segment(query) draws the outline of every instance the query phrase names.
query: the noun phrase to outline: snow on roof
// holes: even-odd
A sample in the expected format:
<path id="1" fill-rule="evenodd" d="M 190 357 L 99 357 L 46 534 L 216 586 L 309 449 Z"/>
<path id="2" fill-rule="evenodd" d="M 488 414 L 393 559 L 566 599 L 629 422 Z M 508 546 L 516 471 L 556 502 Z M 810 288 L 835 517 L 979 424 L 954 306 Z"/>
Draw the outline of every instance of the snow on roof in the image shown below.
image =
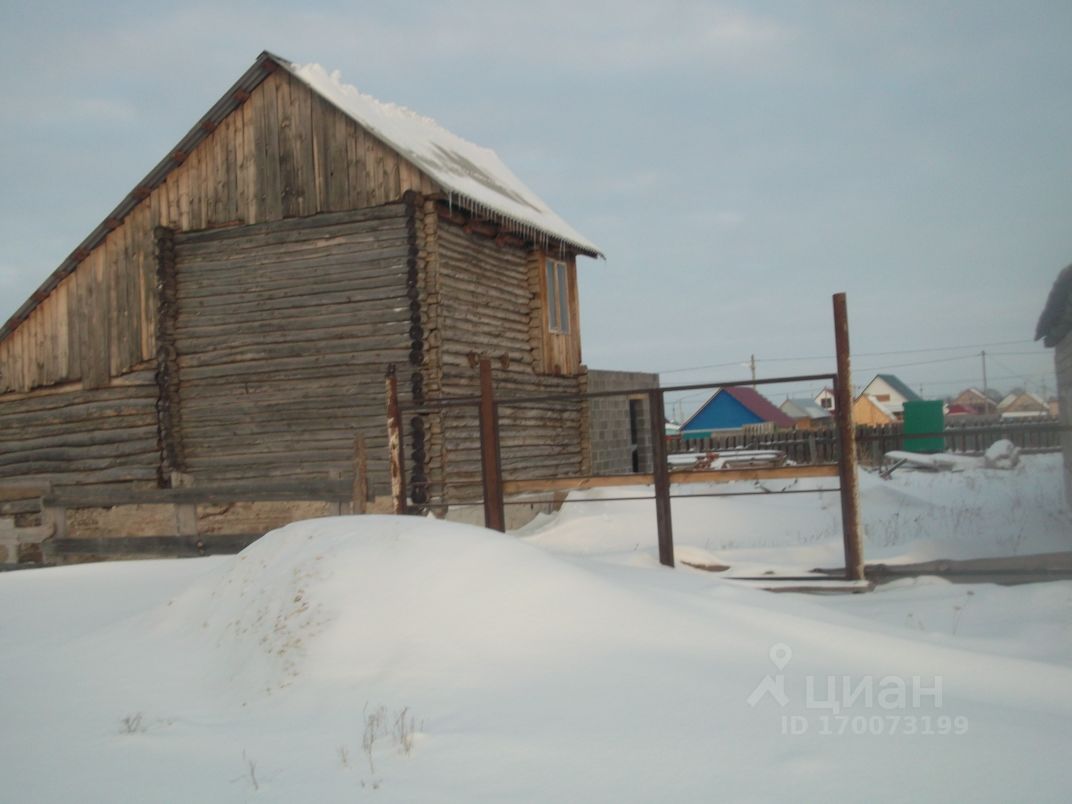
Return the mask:
<path id="1" fill-rule="evenodd" d="M 318 63 L 301 65 L 288 64 L 292 73 L 315 91 L 411 162 L 449 192 L 459 196 L 458 203 L 480 213 L 507 219 L 532 235 L 552 236 L 593 256 L 602 256 L 599 248 L 569 225 L 507 168 L 494 151 L 465 140 L 442 127 L 434 120 L 397 105 L 380 101 L 343 82 L 339 71 L 329 72 Z"/>
<path id="2" fill-rule="evenodd" d="M 1024 403 L 1033 404 L 1037 409 L 1042 410 L 1047 409 L 1047 404 L 1041 397 L 1034 393 L 1025 391 L 1014 391 L 1006 395 L 998 405 L 998 410 L 1003 411 L 1017 403 Z"/>
<path id="3" fill-rule="evenodd" d="M 782 411 L 791 416 L 798 417 L 802 417 L 806 416 L 812 419 L 832 418 L 829 410 L 816 403 L 814 400 L 807 398 L 789 398 L 780 406 Z"/>
<path id="4" fill-rule="evenodd" d="M 865 398 L 877 409 L 888 416 L 892 419 L 896 418 L 896 413 L 903 413 L 903 405 L 879 400 L 875 395 L 869 394 L 865 394 Z"/>

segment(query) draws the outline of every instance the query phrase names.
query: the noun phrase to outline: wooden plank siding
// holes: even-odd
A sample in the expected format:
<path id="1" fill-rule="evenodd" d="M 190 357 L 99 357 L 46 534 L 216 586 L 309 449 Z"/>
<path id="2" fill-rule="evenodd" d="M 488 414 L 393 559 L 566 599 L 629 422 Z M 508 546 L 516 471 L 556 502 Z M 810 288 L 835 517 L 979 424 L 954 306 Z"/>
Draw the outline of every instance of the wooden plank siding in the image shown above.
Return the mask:
<path id="1" fill-rule="evenodd" d="M 406 293 L 406 205 L 393 204 L 356 211 L 175 236 L 178 314 L 175 325 L 184 468 L 200 484 L 224 483 L 233 488 L 279 476 L 295 480 L 330 480 L 353 472 L 353 440 L 359 431 L 368 443 L 372 478 L 387 479 L 383 386 L 385 365 L 405 363 L 410 350 L 409 303 Z"/>
<path id="2" fill-rule="evenodd" d="M 398 201 L 407 189 L 430 195 L 439 188 L 426 176 L 286 71 L 276 70 L 177 167 L 83 259 L 79 265 L 0 345 L 0 405 L 5 393 L 80 380 L 86 389 L 102 387 L 155 355 L 154 325 L 157 305 L 153 275 L 153 226 L 162 225 L 182 231 L 265 222 Z"/>

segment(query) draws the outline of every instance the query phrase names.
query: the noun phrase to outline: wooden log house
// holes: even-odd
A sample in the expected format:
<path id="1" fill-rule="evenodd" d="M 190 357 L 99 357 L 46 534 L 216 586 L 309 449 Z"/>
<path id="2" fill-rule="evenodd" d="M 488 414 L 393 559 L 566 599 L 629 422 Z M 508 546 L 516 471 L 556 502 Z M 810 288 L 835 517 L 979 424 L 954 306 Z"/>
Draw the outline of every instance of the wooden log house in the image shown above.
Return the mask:
<path id="1" fill-rule="evenodd" d="M 355 435 L 365 436 L 372 491 L 388 492 L 384 391 L 385 368 L 395 364 L 404 402 L 478 393 L 477 357 L 492 356 L 501 393 L 576 392 L 583 387 L 576 274 L 577 256 L 600 257 L 599 250 L 551 211 L 489 151 L 460 139 L 427 119 L 361 95 L 315 65 L 300 67 L 266 52 L 0 329 L 0 499 L 0 517 L 31 511 L 13 506 L 13 487 L 42 490 L 46 513 L 43 529 L 60 551 L 88 554 L 201 551 L 310 513 L 339 513 L 353 481 Z M 577 474 L 585 467 L 585 414 L 577 404 L 503 409 L 503 465 L 515 477 Z M 474 411 L 406 419 L 407 471 L 416 502 L 424 502 L 480 479 Z M 103 543 L 111 536 L 129 537 L 119 549 Z"/>

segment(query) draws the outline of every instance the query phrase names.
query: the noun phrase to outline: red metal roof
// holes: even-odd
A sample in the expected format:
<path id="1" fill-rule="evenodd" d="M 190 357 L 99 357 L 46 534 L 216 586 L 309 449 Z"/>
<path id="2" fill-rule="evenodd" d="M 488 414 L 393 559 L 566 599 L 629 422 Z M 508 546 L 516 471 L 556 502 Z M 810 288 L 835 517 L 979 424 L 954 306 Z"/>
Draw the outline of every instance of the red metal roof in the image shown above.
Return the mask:
<path id="1" fill-rule="evenodd" d="M 793 428 L 796 424 L 795 420 L 783 412 L 756 390 L 750 387 L 729 387 L 722 389 L 750 411 L 765 421 L 771 422 L 780 427 Z"/>

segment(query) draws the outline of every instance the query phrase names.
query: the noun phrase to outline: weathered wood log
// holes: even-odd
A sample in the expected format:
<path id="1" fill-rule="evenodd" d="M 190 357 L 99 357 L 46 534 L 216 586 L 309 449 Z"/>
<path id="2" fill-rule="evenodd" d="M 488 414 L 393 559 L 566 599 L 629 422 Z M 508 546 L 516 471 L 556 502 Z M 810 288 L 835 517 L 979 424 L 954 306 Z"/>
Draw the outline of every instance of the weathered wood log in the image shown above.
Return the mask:
<path id="1" fill-rule="evenodd" d="M 386 285 L 378 288 L 362 289 L 331 290 L 290 300 L 283 298 L 262 301 L 258 303 L 248 302 L 235 303 L 232 308 L 235 315 L 252 315 L 253 320 L 266 320 L 276 311 L 292 311 L 296 307 L 329 307 L 333 305 L 352 305 L 369 304 L 382 305 L 394 302 L 395 307 L 408 307 L 409 302 L 403 289 L 395 285 Z M 217 323 L 223 323 L 226 319 L 226 313 L 211 307 L 207 307 L 202 311 L 188 309 L 183 312 L 179 331 L 187 331 L 195 325 L 205 326 L 213 321 L 213 316 L 222 317 Z"/>
<path id="2" fill-rule="evenodd" d="M 54 539 L 48 543 L 47 553 L 52 560 L 61 559 L 66 556 L 83 558 L 87 556 L 98 556 L 102 558 L 113 558 L 120 556 L 192 557 L 210 555 L 230 555 L 240 552 L 264 534 L 214 534 L 199 536 L 119 536 L 104 538 L 78 538 Z"/>
<path id="3" fill-rule="evenodd" d="M 34 430 L 35 438 L 0 442 L 3 450 L 0 456 L 51 447 L 84 447 L 125 442 L 135 440 L 148 440 L 155 439 L 156 433 L 155 423 L 148 423 L 140 427 L 123 426 L 112 429 L 75 430 L 64 429 L 51 436 L 43 436 Z"/>
<path id="4" fill-rule="evenodd" d="M 266 326 L 285 327 L 294 329 L 315 327 L 320 317 L 348 316 L 350 320 L 359 316 L 369 306 L 357 307 L 347 303 L 335 306 L 327 305 L 316 307 L 302 307 L 274 310 L 267 316 L 261 311 L 233 315 L 229 323 L 234 327 L 243 327 L 242 331 L 254 331 L 253 327 Z M 228 325 L 228 317 L 223 312 L 212 315 L 191 316 L 188 322 L 181 322 L 177 329 L 181 337 L 219 337 L 211 328 Z M 408 306 L 408 300 L 395 303 L 390 300 L 383 304 L 373 305 L 377 309 L 397 311 L 401 307 Z"/>
<path id="5" fill-rule="evenodd" d="M 154 409 L 153 400 L 127 400 L 120 403 L 115 402 L 85 403 L 66 412 L 62 409 L 50 409 L 38 412 L 27 412 L 5 416 L 0 424 L 5 429 L 26 428 L 41 425 L 57 424 L 74 428 L 80 423 L 101 421 L 106 427 L 106 420 L 112 417 L 130 416 L 140 418 L 149 417 Z"/>
<path id="6" fill-rule="evenodd" d="M 230 241 L 192 246 L 184 242 L 187 235 L 180 235 L 176 247 L 176 256 L 185 266 L 188 262 L 195 271 L 215 266 L 222 269 L 248 263 L 252 260 L 264 259 L 270 262 L 286 262 L 329 253 L 354 253 L 359 260 L 363 252 L 375 253 L 377 249 L 397 247 L 405 238 L 402 221 L 375 228 L 355 226 L 341 227 L 332 232 L 323 232 L 313 229 L 275 238 L 262 238 L 250 233 L 246 227 L 232 230 L 233 237 Z"/>
<path id="7" fill-rule="evenodd" d="M 261 237 L 284 236 L 288 233 L 296 233 L 300 236 L 311 231 L 329 231 L 334 227 L 348 229 L 355 223 L 392 220 L 399 220 L 404 217 L 405 211 L 402 203 L 391 203 L 377 206 L 365 206 L 361 209 L 349 210 L 341 212 L 325 212 L 300 219 L 278 220 L 250 225 L 245 231 L 223 229 L 196 231 L 186 231 L 181 234 L 178 241 L 180 247 L 203 243 L 217 243 L 232 239 L 244 239 L 250 237 Z"/>
<path id="8" fill-rule="evenodd" d="M 341 260 L 337 266 L 310 266 L 309 270 L 297 270 L 284 276 L 273 278 L 259 275 L 257 282 L 215 282 L 196 285 L 184 283 L 180 299 L 187 305 L 198 303 L 198 310 L 208 310 L 219 305 L 240 302 L 245 299 L 254 300 L 274 299 L 283 294 L 312 301 L 332 290 L 372 290 L 390 287 L 400 288 L 405 269 L 398 264 L 375 266 L 376 270 L 367 270 L 368 266 Z M 250 270 L 258 270 L 250 265 Z"/>
<path id="9" fill-rule="evenodd" d="M 334 354 L 361 356 L 365 351 L 382 351 L 399 346 L 408 346 L 405 342 L 406 328 L 404 324 L 383 324 L 379 334 L 363 333 L 344 340 L 339 339 L 306 343 L 268 343 L 259 348 L 247 346 L 235 349 L 223 348 L 179 357 L 179 365 L 181 370 L 213 366 L 227 366 L 260 362 L 284 360 L 290 358 L 305 359 L 312 352 L 318 357 Z"/>
<path id="10" fill-rule="evenodd" d="M 338 279 L 375 279 L 396 276 L 405 269 L 403 251 L 398 247 L 372 252 L 359 253 L 318 251 L 303 258 L 282 259 L 281 255 L 273 255 L 274 259 L 251 258 L 232 266 L 218 265 L 191 266 L 183 262 L 182 267 L 184 284 L 182 290 L 183 298 L 206 298 L 219 293 L 233 293 L 239 290 L 257 291 L 282 286 L 299 284 L 301 280 L 319 277 Z M 314 286 L 306 286 L 305 290 L 315 290 Z"/>
<path id="11" fill-rule="evenodd" d="M 153 384 L 147 384 L 136 386 L 102 388 L 95 391 L 80 391 L 67 394 L 45 394 L 17 399 L 7 399 L 0 396 L 0 424 L 9 416 L 76 408 L 80 406 L 103 403 L 121 404 L 125 400 L 142 400 L 152 398 L 155 388 Z"/>
<path id="12" fill-rule="evenodd" d="M 258 361 L 199 367 L 184 367 L 184 381 L 197 381 L 217 377 L 232 377 L 236 380 L 259 376 L 273 377 L 280 376 L 280 372 L 310 370 L 315 367 L 332 366 L 356 367 L 361 366 L 377 366 L 382 367 L 392 362 L 405 362 L 408 352 L 403 348 L 362 352 L 321 355 L 314 354 L 303 357 L 275 359 L 269 363 Z"/>
<path id="13" fill-rule="evenodd" d="M 19 480 L 50 482 L 56 487 L 71 485 L 88 485 L 137 481 L 155 481 L 157 476 L 157 468 L 153 459 L 152 465 L 131 465 L 92 470 L 87 470 L 79 467 L 73 468 L 65 467 L 61 470 L 49 471 L 31 471 L 21 472 L 18 476 Z"/>
<path id="14" fill-rule="evenodd" d="M 124 434 L 123 440 L 68 446 L 57 445 L 37 446 L 26 449 L 4 449 L 0 454 L 0 466 L 10 466 L 21 463 L 52 460 L 60 461 L 93 458 L 116 457 L 149 452 L 155 448 L 156 440 L 155 428 L 140 428 L 143 432 L 138 436 L 130 435 L 123 431 L 115 431 Z"/>
<path id="15" fill-rule="evenodd" d="M 344 337 L 347 330 L 359 330 L 363 327 L 374 327 L 399 320 L 399 312 L 389 307 L 383 308 L 354 310 L 342 306 L 312 311 L 301 318 L 288 317 L 284 319 L 257 320 L 234 323 L 242 325 L 229 338 L 229 343 L 236 346 L 246 343 L 275 342 L 289 338 L 305 340 L 320 340 L 320 331 L 339 330 L 339 337 Z M 183 349 L 188 352 L 198 352 L 205 348 L 217 345 L 219 336 L 192 327 L 183 331 Z"/>

